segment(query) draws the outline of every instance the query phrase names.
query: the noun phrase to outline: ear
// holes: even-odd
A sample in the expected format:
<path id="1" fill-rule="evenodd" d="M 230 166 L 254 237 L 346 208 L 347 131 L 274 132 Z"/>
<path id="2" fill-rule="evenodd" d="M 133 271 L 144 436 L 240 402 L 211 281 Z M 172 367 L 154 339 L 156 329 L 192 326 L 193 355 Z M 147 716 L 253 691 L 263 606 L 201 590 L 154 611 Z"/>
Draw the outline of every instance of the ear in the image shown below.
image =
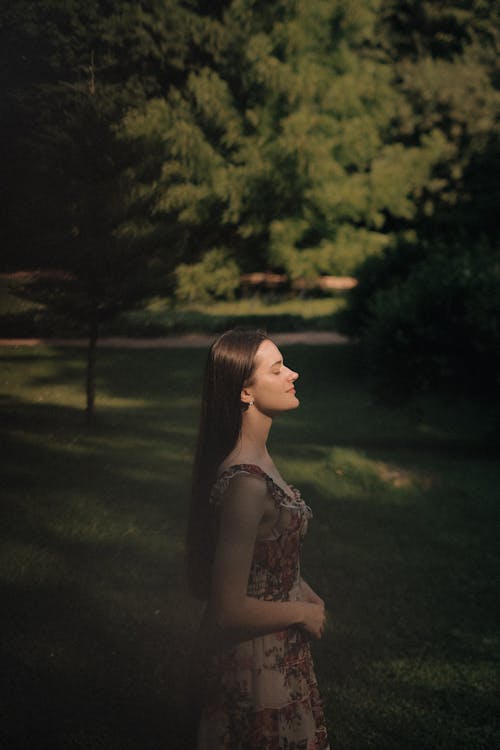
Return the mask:
<path id="1" fill-rule="evenodd" d="M 253 402 L 253 397 L 251 393 L 248 389 L 244 387 L 241 391 L 240 398 L 241 402 L 247 404 L 247 406 L 251 402 Z"/>

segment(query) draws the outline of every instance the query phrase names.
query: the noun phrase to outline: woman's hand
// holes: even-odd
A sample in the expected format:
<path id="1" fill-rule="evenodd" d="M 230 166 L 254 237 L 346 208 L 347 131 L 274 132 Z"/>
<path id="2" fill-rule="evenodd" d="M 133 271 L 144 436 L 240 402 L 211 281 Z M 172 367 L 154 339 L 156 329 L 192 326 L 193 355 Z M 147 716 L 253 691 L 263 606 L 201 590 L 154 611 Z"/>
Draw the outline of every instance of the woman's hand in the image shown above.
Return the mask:
<path id="1" fill-rule="evenodd" d="M 307 602 L 302 602 L 304 610 L 302 625 L 307 632 L 314 638 L 319 639 L 322 637 L 326 621 L 326 614 L 324 604 L 323 602 L 319 603 Z"/>

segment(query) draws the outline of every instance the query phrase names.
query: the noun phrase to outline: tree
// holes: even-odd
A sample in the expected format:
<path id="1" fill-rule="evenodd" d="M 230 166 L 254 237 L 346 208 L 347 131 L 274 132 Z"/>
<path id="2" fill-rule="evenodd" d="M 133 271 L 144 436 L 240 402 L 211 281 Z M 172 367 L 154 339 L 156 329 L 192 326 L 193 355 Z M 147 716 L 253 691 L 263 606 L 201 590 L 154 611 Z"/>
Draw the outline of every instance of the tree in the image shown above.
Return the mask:
<path id="1" fill-rule="evenodd" d="M 497 214 L 500 197 L 498 174 L 500 166 L 500 15 L 497 7 L 490 3 L 450 1 L 441 3 L 407 1 L 387 4 L 384 17 L 386 49 L 392 53 L 402 99 L 396 124 L 402 138 L 410 147 L 437 132 L 443 144 L 434 172 L 434 182 L 440 189 L 432 191 L 428 183 L 423 188 L 411 220 L 379 258 L 372 259 L 358 269 L 359 285 L 351 294 L 344 327 L 361 338 L 382 387 L 387 392 L 433 387 L 473 388 L 475 392 L 496 392 L 500 381 L 499 347 L 500 315 L 498 300 L 500 245 Z M 406 242 L 400 241 L 406 229 Z"/>
<path id="2" fill-rule="evenodd" d="M 333 272 L 362 274 L 362 263 L 371 269 L 377 257 L 390 276 L 393 253 L 413 242 L 418 253 L 401 253 L 408 263 L 401 278 L 409 278 L 417 254 L 427 259 L 438 245 L 452 255 L 477 238 L 479 221 L 484 238 L 476 245 L 490 248 L 492 264 L 496 258 L 500 108 L 499 97 L 499 14 L 488 2 L 466 0 L 383 2 L 379 0 L 281 0 L 271 3 L 254 0 L 191 1 L 139 0 L 122 3 L 99 0 L 22 0 L 6 14 L 3 53 L 17 60 L 16 74 L 5 79 L 12 108 L 3 131 L 12 134 L 22 125 L 12 151 L 21 168 L 7 155 L 7 175 L 21 174 L 34 189 L 16 186 L 10 196 L 11 218 L 6 254 L 14 264 L 21 254 L 41 264 L 69 270 L 73 292 L 64 299 L 80 300 L 75 279 L 100 300 L 100 317 L 139 299 L 139 290 L 127 292 L 116 271 L 121 265 L 135 282 L 147 276 L 148 261 L 161 256 L 166 270 L 181 262 L 177 275 L 190 295 L 202 270 L 234 261 L 242 271 L 271 268 L 295 278 Z M 99 278 L 90 284 L 88 268 Z M 118 290 L 112 305 L 110 288 Z"/>
<path id="3" fill-rule="evenodd" d="M 350 273 L 367 256 L 380 253 L 395 232 L 412 224 L 424 191 L 434 195 L 443 186 L 435 171 L 446 155 L 447 141 L 438 128 L 427 130 L 409 144 L 397 121 L 404 104 L 390 55 L 383 49 L 379 2 L 281 2 L 269 4 L 232 0 L 198 23 L 202 65 L 191 70 L 183 86 L 170 88 L 165 96 L 157 97 L 126 117 L 128 135 L 155 137 L 163 146 L 163 167 L 157 186 L 157 206 L 178 224 L 178 239 L 191 262 L 218 247 L 230 252 L 244 270 L 267 266 L 286 271 L 292 278 L 335 272 Z"/>
<path id="4" fill-rule="evenodd" d="M 53 312 L 68 317 L 75 323 L 85 326 L 89 339 L 87 369 L 87 420 L 91 420 L 94 406 L 95 388 L 94 372 L 97 341 L 101 324 L 123 310 L 130 309 L 154 291 L 152 262 L 159 249 L 157 245 L 159 238 L 145 218 L 143 201 L 127 172 L 130 157 L 128 144 L 119 140 L 114 130 L 114 115 L 104 92 L 99 92 L 92 77 L 87 91 L 75 89 L 65 93 L 65 112 L 52 127 L 44 149 L 45 158 L 52 177 L 51 197 L 57 210 L 53 215 L 53 232 L 46 232 L 44 251 L 52 250 L 51 263 L 64 271 L 55 281 L 53 277 L 41 277 L 25 284 L 23 292 L 32 299 L 42 302 Z"/>
<path id="5" fill-rule="evenodd" d="M 164 252 L 167 233 L 159 222 L 153 223 L 150 218 L 151 193 L 141 184 L 141 174 L 150 177 L 155 168 L 140 151 L 143 144 L 127 142 L 119 126 L 127 109 L 157 92 L 171 78 L 178 81 L 182 75 L 187 23 L 181 3 L 124 3 L 72 2 L 22 2 L 8 14 L 3 32 L 18 62 L 17 75 L 7 82 L 8 97 L 19 121 L 30 118 L 30 127 L 25 126 L 16 142 L 17 154 L 24 150 L 22 177 L 30 171 L 34 179 L 18 188 L 18 202 L 24 191 L 27 206 L 39 206 L 34 216 L 20 210 L 11 230 L 7 256 L 13 257 L 22 237 L 31 246 L 22 255 L 34 267 L 63 269 L 56 277 L 39 276 L 24 288 L 24 293 L 86 328 L 89 340 L 87 370 L 87 420 L 92 419 L 95 391 L 94 371 L 97 339 L 102 322 L 150 295 L 177 261 L 175 254 Z M 33 43 L 40 53 L 40 65 L 31 64 L 30 47 Z M 35 229 L 16 236 L 22 226 L 19 216 Z M 180 35 L 171 27 L 175 19 L 181 31 Z M 26 69 L 19 72 L 24 59 Z"/>
<path id="6" fill-rule="evenodd" d="M 477 238 L 478 228 L 494 243 L 497 235 L 496 207 L 500 200 L 500 191 L 497 178 L 500 161 L 500 11 L 494 3 L 450 1 L 439 3 L 406 1 L 386 4 L 384 18 L 387 46 L 391 49 L 404 105 L 398 112 L 398 127 L 405 142 L 413 145 L 437 130 L 443 139 L 442 156 L 437 166 L 436 179 L 440 189 L 431 194 L 426 189 L 421 196 L 414 226 L 420 237 L 446 239 L 454 245 L 458 231 L 467 243 L 466 237 Z"/>

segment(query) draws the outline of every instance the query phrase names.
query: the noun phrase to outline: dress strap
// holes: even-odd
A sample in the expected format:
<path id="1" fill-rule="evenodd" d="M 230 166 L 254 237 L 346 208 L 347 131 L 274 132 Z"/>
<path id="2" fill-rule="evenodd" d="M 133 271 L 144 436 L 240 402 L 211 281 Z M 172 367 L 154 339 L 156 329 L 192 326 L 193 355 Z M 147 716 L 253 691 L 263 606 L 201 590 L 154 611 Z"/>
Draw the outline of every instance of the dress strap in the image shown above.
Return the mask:
<path id="1" fill-rule="evenodd" d="M 259 466 L 254 464 L 237 464 L 229 467 L 222 472 L 214 482 L 210 496 L 210 503 L 216 506 L 220 503 L 221 496 L 225 493 L 231 481 L 237 474 L 244 473 L 260 477 L 266 482 L 269 493 L 279 507 L 283 507 L 291 509 L 305 509 L 309 517 L 312 517 L 312 512 L 309 506 L 307 506 L 301 497 L 300 491 L 291 485 L 292 495 L 288 493 L 268 474 Z"/>

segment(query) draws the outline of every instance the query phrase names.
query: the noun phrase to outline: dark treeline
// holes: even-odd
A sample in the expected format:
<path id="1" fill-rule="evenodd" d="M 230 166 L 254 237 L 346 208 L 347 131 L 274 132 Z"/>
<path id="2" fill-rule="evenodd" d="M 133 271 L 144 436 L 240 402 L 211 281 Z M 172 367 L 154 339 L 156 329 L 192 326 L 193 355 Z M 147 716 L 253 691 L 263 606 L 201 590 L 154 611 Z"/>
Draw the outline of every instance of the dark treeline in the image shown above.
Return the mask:
<path id="1" fill-rule="evenodd" d="M 96 336 L 101 321 L 157 291 L 170 295 L 178 278 L 187 297 L 197 292 L 189 287 L 228 273 L 268 269 L 284 272 L 292 279 L 335 273 L 357 275 L 360 281 L 342 325 L 364 338 L 371 361 L 383 376 L 386 361 L 408 388 L 480 377 L 497 384 L 500 346 L 498 208 L 500 204 L 500 11 L 488 0 L 391 0 L 301 0 L 204 2 L 172 0 L 125 2 L 98 0 L 20 0 L 3 8 L 0 47 L 3 95 L 2 134 L 4 183 L 3 270 L 57 267 L 69 275 L 55 286 L 33 285 L 30 292 L 52 306 L 85 321 Z"/>

